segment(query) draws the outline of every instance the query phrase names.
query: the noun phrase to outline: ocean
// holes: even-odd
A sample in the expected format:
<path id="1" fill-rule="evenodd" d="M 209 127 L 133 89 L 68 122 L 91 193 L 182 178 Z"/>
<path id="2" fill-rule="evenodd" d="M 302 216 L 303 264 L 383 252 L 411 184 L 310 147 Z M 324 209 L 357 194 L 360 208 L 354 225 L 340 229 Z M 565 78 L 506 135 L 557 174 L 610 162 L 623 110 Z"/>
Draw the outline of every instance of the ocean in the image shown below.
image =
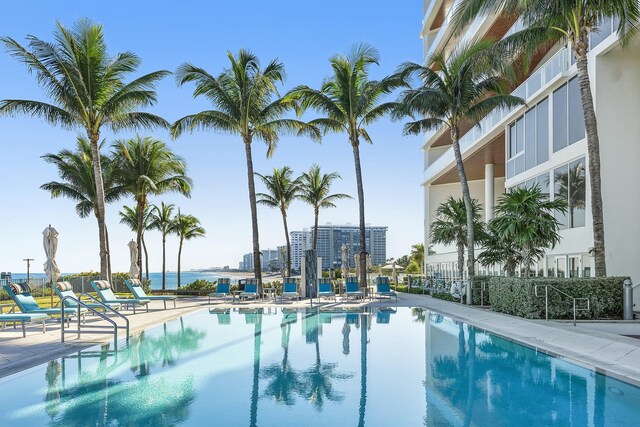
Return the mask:
<path id="1" fill-rule="evenodd" d="M 184 286 L 198 279 L 202 279 L 210 281 L 214 281 L 221 277 L 225 277 L 224 273 L 214 272 L 183 271 L 185 272 L 181 272 L 181 285 Z M 161 289 L 162 285 L 162 272 L 150 272 L 149 277 L 151 281 L 151 289 Z M 177 289 L 177 272 L 167 272 L 165 277 L 166 283 L 166 289 Z M 12 273 L 12 279 L 26 279 L 26 273 Z M 42 278 L 47 277 L 42 273 L 31 273 L 29 277 L 36 278 Z M 71 273 L 63 273 L 63 275 L 69 274 Z M 231 279 L 233 283 L 235 280 Z"/>

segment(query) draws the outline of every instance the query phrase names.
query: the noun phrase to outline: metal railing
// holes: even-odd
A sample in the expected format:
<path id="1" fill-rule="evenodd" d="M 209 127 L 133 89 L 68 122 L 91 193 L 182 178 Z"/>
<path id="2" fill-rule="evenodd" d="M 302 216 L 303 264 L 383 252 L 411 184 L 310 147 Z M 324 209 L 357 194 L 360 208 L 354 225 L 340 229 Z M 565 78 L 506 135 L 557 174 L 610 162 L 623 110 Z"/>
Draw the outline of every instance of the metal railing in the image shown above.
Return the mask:
<path id="1" fill-rule="evenodd" d="M 578 311 L 590 311 L 590 299 L 582 297 L 578 298 L 574 297 L 567 293 L 552 285 L 546 284 L 536 284 L 534 287 L 534 293 L 536 297 L 545 297 L 545 320 L 548 321 L 549 320 L 549 316 L 548 301 L 549 303 L 548 292 L 549 288 L 550 288 L 567 297 L 572 299 L 573 305 L 573 325 L 576 326 L 576 316 Z M 577 301 L 586 301 L 586 308 L 577 308 Z M 544 295 L 539 295 L 538 289 L 542 287 L 545 289 Z"/>
<path id="2" fill-rule="evenodd" d="M 126 340 L 129 341 L 129 320 L 122 314 L 107 304 L 100 301 L 91 295 L 83 292 L 78 298 L 71 296 L 67 296 L 61 299 L 61 342 L 65 343 L 65 333 L 77 333 L 78 340 L 82 333 L 88 333 L 105 334 L 103 333 L 113 334 L 114 338 L 114 345 L 117 349 L 117 336 L 119 328 L 126 328 Z M 111 330 L 104 330 L 110 326 L 93 326 L 100 329 L 81 329 L 81 308 L 84 308 L 91 312 L 95 315 L 108 322 L 114 328 Z M 65 301 L 75 301 L 77 308 L 76 318 L 77 322 L 77 330 L 67 330 L 64 325 L 65 313 Z M 105 311 L 102 313 L 87 304 L 81 300 L 82 296 L 86 296 L 102 307 L 101 308 Z M 126 322 L 124 327 L 120 326 L 112 319 L 106 315 L 106 310 L 121 318 Z"/>

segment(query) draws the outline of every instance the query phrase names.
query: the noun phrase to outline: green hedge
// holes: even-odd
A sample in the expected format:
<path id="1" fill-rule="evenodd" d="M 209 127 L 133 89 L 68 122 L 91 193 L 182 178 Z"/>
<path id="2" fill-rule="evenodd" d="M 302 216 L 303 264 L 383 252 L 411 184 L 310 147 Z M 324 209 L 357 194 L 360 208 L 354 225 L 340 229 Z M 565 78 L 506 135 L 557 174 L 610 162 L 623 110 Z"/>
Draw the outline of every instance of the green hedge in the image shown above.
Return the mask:
<path id="1" fill-rule="evenodd" d="M 413 288 L 409 289 L 408 286 L 404 285 L 396 286 L 392 285 L 391 288 L 399 292 L 415 294 L 422 294 L 427 295 L 430 293 L 426 290 L 421 289 L 423 288 Z"/>
<path id="2" fill-rule="evenodd" d="M 481 292 L 481 287 L 483 282 L 488 284 L 492 277 L 490 276 L 476 275 L 474 281 L 472 296 L 472 305 L 481 305 L 481 296 L 484 300 L 484 305 L 490 305 L 489 293 L 489 289 L 486 285 L 484 292 Z"/>
<path id="3" fill-rule="evenodd" d="M 577 319 L 622 319 L 623 307 L 623 282 L 627 277 L 587 278 L 518 278 L 492 277 L 489 281 L 489 300 L 492 310 L 531 319 L 545 319 L 545 297 L 535 297 L 534 288 L 536 284 L 547 284 L 559 289 L 573 297 L 590 299 L 590 311 L 577 311 Z M 572 310 L 573 304 L 572 299 L 559 293 L 556 289 L 549 288 L 549 319 L 570 319 L 574 316 Z M 539 288 L 539 294 L 544 295 L 544 288 Z M 579 308 L 581 302 L 577 301 Z"/>
<path id="4" fill-rule="evenodd" d="M 435 298 L 447 301 L 458 302 L 450 293 L 434 293 L 431 295 L 434 299 Z"/>

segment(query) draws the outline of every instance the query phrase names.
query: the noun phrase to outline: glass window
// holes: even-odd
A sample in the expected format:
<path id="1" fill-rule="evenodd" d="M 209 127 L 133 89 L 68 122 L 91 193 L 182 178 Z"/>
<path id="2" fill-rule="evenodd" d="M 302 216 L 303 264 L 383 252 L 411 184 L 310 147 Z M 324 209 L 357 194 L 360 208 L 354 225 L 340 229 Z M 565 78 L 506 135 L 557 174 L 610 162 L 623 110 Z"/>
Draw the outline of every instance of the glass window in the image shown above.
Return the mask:
<path id="1" fill-rule="evenodd" d="M 515 171 L 514 166 L 515 168 L 515 161 L 513 160 L 511 160 L 507 162 L 507 178 L 512 178 L 514 175 L 515 177 Z"/>
<path id="2" fill-rule="evenodd" d="M 555 277 L 558 277 L 562 278 L 566 277 L 566 257 L 562 256 L 563 257 L 556 257 L 555 260 Z"/>
<path id="3" fill-rule="evenodd" d="M 534 108 L 525 113 L 524 119 L 525 121 L 525 137 L 524 141 L 525 159 L 525 170 L 528 170 L 537 165 L 536 160 L 536 108 Z"/>
<path id="4" fill-rule="evenodd" d="M 525 164 L 524 159 L 524 155 L 521 155 L 514 159 L 515 164 L 514 168 L 515 170 L 514 171 L 516 175 L 521 173 L 525 171 L 525 167 L 524 169 Z"/>
<path id="5" fill-rule="evenodd" d="M 584 115 L 581 100 L 581 96 L 577 78 L 574 78 L 568 82 L 568 144 L 570 145 L 585 138 L 585 132 Z"/>
<path id="6" fill-rule="evenodd" d="M 521 117 L 520 119 L 516 120 L 516 153 L 520 153 L 524 148 L 524 119 Z"/>
<path id="7" fill-rule="evenodd" d="M 586 187 L 585 160 L 582 159 L 569 164 L 568 172 L 569 192 L 568 206 L 569 226 L 573 228 L 585 226 L 585 215 Z"/>
<path id="8" fill-rule="evenodd" d="M 561 199 L 567 201 L 569 196 L 568 173 L 568 164 L 554 170 L 554 199 L 557 200 Z M 564 229 L 568 228 L 568 221 L 567 214 L 563 213 L 559 211 L 556 211 L 555 214 L 556 219 L 560 222 L 560 229 Z"/>
<path id="9" fill-rule="evenodd" d="M 515 124 L 512 124 L 509 128 L 509 144 L 508 157 L 509 159 L 515 156 L 516 152 L 516 141 Z"/>
<path id="10" fill-rule="evenodd" d="M 548 99 L 546 99 L 537 105 L 536 122 L 536 164 L 538 165 L 548 161 L 549 153 L 548 143 L 549 123 L 549 105 Z"/>
<path id="11" fill-rule="evenodd" d="M 549 195 L 549 174 L 547 173 L 542 175 L 541 175 L 536 178 L 536 183 L 539 187 L 543 193 Z"/>
<path id="12" fill-rule="evenodd" d="M 555 152 L 567 146 L 567 86 L 564 85 L 553 93 L 553 151 Z"/>

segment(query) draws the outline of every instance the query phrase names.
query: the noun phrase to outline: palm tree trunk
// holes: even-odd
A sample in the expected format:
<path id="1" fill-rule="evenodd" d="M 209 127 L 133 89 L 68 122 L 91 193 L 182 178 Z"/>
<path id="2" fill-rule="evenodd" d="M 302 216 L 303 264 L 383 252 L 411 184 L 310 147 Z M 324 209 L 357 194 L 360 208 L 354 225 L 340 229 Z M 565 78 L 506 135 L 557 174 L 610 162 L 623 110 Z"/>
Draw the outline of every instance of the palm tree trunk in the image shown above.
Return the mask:
<path id="1" fill-rule="evenodd" d="M 464 263 L 464 243 L 461 242 L 457 244 L 458 266 L 458 273 L 461 281 L 463 279 Z"/>
<path id="2" fill-rule="evenodd" d="M 259 241 L 259 236 L 257 214 L 257 207 L 255 187 L 253 166 L 251 148 L 251 137 L 244 137 L 245 152 L 246 156 L 248 179 L 250 206 L 252 225 L 253 251 L 254 273 L 258 285 L 258 289 L 260 292 L 262 287 L 261 264 Z"/>
<path id="3" fill-rule="evenodd" d="M 466 212 L 467 240 L 467 261 L 468 281 L 466 289 L 467 300 L 466 302 L 469 306 L 471 303 L 471 288 L 475 274 L 474 238 L 473 207 L 469 188 L 459 145 L 459 130 L 456 125 L 451 131 L 451 135 L 453 143 L 452 145 L 456 161 L 459 178 L 462 189 L 463 198 Z"/>
<path id="4" fill-rule="evenodd" d="M 254 354 L 253 375 L 251 399 L 250 414 L 250 427 L 257 427 L 257 416 L 259 392 L 259 382 L 260 360 L 262 313 L 257 313 L 258 318 L 254 327 Z"/>
<path id="5" fill-rule="evenodd" d="M 361 315 L 361 356 L 361 390 L 359 406 L 359 418 L 358 427 L 364 427 L 365 425 L 366 404 L 367 396 L 367 348 L 368 344 L 367 329 L 368 326 L 367 321 L 367 316 Z"/>
<path id="6" fill-rule="evenodd" d="M 314 224 L 313 243 L 313 247 L 312 245 L 313 250 L 316 250 L 317 248 L 318 225 L 319 217 L 319 209 L 316 205 L 316 207 L 314 207 Z"/>
<path id="7" fill-rule="evenodd" d="M 601 184 L 599 141 L 597 123 L 590 82 L 587 57 L 588 37 L 586 33 L 581 35 L 580 42 L 574 44 L 574 53 L 576 61 L 587 138 L 588 158 L 588 165 L 590 182 L 591 207 L 593 223 L 595 277 L 606 277 L 605 238 Z"/>
<path id="8" fill-rule="evenodd" d="M 164 233 L 163 234 L 162 245 L 163 249 L 162 262 L 162 290 L 165 290 L 166 286 L 166 237 Z"/>
<path id="9" fill-rule="evenodd" d="M 177 286 L 179 290 L 181 286 L 181 255 L 183 243 L 183 239 L 182 237 L 180 238 L 178 255 L 177 272 Z"/>
<path id="10" fill-rule="evenodd" d="M 109 243 L 108 228 L 105 223 L 106 247 L 107 245 L 107 266 L 109 273 L 109 279 L 107 280 L 111 281 L 111 265 L 110 248 Z"/>
<path id="11" fill-rule="evenodd" d="M 285 234 L 287 249 L 287 261 L 286 259 L 287 264 L 286 269 L 287 273 L 287 277 L 291 277 L 291 247 L 290 238 L 288 230 L 287 218 L 286 211 L 282 210 L 281 212 L 282 214 Z"/>
<path id="12" fill-rule="evenodd" d="M 138 250 L 138 257 L 137 261 L 140 273 L 142 271 L 142 253 L 141 249 L 144 230 L 144 211 L 146 207 L 146 200 L 141 198 L 137 202 L 137 219 L 136 242 Z"/>
<path id="13" fill-rule="evenodd" d="M 142 245 L 142 247 L 144 251 L 145 265 L 145 270 L 146 280 L 149 280 L 149 271 L 148 254 L 146 244 L 144 238 L 144 232 L 141 237 Z"/>
<path id="14" fill-rule="evenodd" d="M 88 136 L 91 143 L 92 159 L 96 190 L 96 215 L 98 220 L 99 234 L 100 275 L 103 280 L 110 280 L 109 262 L 108 261 L 109 257 L 108 240 L 105 217 L 105 198 L 100 156 L 99 147 L 99 134 L 88 132 Z"/>
<path id="15" fill-rule="evenodd" d="M 367 288 L 366 275 L 366 238 L 364 202 L 364 195 L 362 179 L 361 166 L 359 152 L 359 145 L 357 139 L 353 138 L 352 143 L 355 167 L 359 207 L 359 218 L 360 240 L 360 277 L 359 279 L 361 288 Z"/>

